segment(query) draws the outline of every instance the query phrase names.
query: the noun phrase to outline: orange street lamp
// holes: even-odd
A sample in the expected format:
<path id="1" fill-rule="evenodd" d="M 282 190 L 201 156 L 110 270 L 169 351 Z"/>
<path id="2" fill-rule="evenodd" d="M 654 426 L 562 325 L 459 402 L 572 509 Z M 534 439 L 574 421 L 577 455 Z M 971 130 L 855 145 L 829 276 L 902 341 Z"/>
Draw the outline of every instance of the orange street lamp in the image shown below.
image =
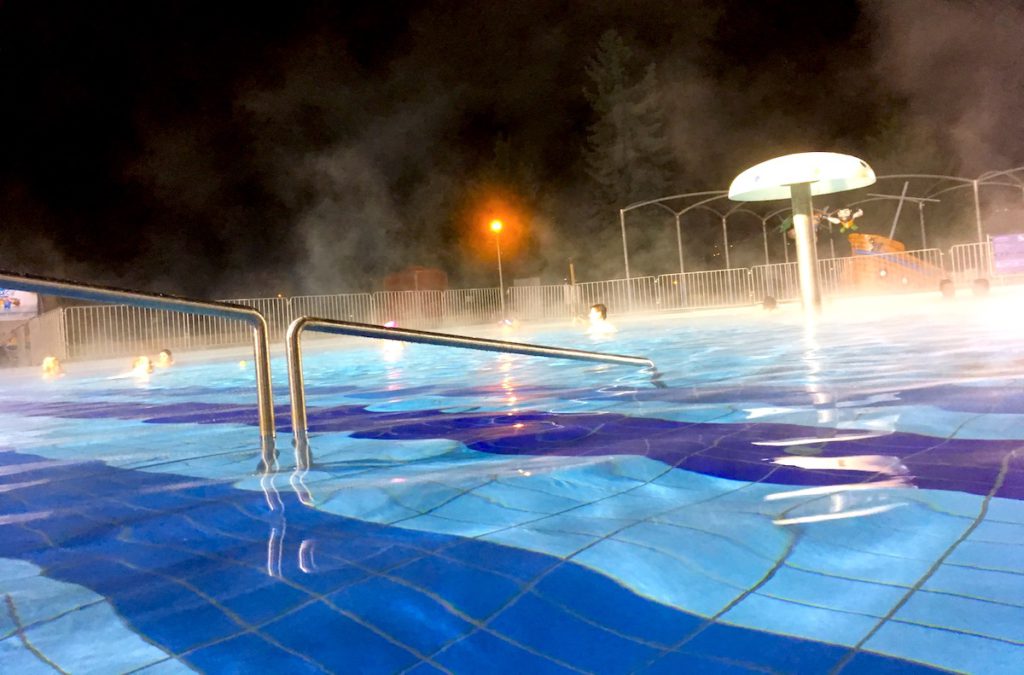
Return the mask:
<path id="1" fill-rule="evenodd" d="M 490 230 L 495 233 L 495 237 L 497 253 L 499 280 L 499 287 L 501 307 L 501 318 L 504 319 L 506 314 L 505 307 L 505 301 L 503 279 L 501 259 L 500 234 L 503 228 L 503 222 L 499 219 L 493 219 L 490 224 Z"/>

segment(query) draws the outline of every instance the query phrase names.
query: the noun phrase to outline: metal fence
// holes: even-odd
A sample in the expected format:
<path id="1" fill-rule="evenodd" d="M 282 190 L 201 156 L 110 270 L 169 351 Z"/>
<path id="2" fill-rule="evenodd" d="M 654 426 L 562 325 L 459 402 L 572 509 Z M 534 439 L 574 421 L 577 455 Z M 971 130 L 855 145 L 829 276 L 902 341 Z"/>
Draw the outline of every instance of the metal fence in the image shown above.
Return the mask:
<path id="1" fill-rule="evenodd" d="M 792 300 L 799 297 L 799 280 L 797 262 L 764 265 L 758 265 L 751 268 L 751 277 L 752 289 L 755 301 L 762 300 L 767 297 L 773 297 L 779 300 Z"/>
<path id="2" fill-rule="evenodd" d="M 752 301 L 751 270 L 747 268 L 731 268 L 731 269 L 662 275 L 657 278 L 656 283 L 659 290 L 660 309 L 666 310 L 726 307 L 748 304 Z"/>
<path id="3" fill-rule="evenodd" d="M 979 278 L 993 278 L 992 249 L 990 242 L 953 245 L 950 250 L 950 271 L 952 280 L 957 284 L 970 283 Z"/>
<path id="4" fill-rule="evenodd" d="M 659 310 L 659 295 L 655 277 L 637 277 L 628 280 L 624 279 L 580 283 L 575 285 L 580 308 L 586 308 L 599 303 L 611 308 L 617 313 L 632 313 Z"/>
<path id="5" fill-rule="evenodd" d="M 586 314 L 588 306 L 598 303 L 606 304 L 613 315 L 737 306 L 761 302 L 767 295 L 783 301 L 800 297 L 796 262 L 740 268 L 581 283 L 575 285 L 515 286 L 505 289 L 504 315 L 524 321 L 560 321 Z M 27 323 L 18 338 L 19 343 L 32 346 L 30 358 L 35 363 L 47 353 L 71 359 L 114 357 L 156 352 L 162 349 L 182 350 L 250 344 L 252 332 L 236 321 L 127 306 L 100 305 L 73 307 L 47 313 Z M 498 288 L 480 288 L 439 291 L 407 291 L 244 299 L 227 301 L 257 309 L 266 317 L 272 339 L 281 339 L 290 321 L 302 316 L 381 324 L 392 320 L 402 327 L 419 328 L 492 323 L 503 317 L 502 298 Z M 863 255 L 818 260 L 822 292 L 826 297 L 856 292 L 894 292 L 937 289 L 939 280 L 948 275 L 957 283 L 968 283 L 980 277 L 993 277 L 991 244 L 985 243 L 952 246 L 946 262 L 938 249 Z"/>
<path id="6" fill-rule="evenodd" d="M 576 285 L 563 284 L 559 285 L 515 286 L 508 288 L 508 303 L 507 308 L 511 316 L 520 320 L 531 321 L 562 320 L 583 314 L 581 296 Z"/>

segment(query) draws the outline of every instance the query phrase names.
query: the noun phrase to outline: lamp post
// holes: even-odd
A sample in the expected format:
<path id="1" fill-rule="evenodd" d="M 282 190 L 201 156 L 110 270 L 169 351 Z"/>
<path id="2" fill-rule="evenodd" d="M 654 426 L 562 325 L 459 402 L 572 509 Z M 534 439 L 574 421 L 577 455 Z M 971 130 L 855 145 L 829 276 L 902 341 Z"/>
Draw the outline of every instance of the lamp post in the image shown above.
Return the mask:
<path id="1" fill-rule="evenodd" d="M 501 310 L 501 318 L 504 319 L 506 315 L 504 290 L 501 257 L 500 238 L 500 234 L 503 228 L 503 222 L 499 219 L 493 219 L 490 224 L 491 231 L 494 232 L 496 245 L 499 277 L 499 287 Z"/>

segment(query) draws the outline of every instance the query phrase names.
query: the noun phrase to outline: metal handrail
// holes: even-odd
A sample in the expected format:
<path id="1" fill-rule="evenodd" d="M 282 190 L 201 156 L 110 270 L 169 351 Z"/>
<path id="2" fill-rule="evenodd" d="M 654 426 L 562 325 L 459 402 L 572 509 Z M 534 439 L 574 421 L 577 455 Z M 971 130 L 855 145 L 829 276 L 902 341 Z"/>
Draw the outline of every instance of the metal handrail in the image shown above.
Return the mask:
<path id="1" fill-rule="evenodd" d="M 259 426 L 261 437 L 261 471 L 270 470 L 276 463 L 274 415 L 267 322 L 260 312 L 252 308 L 220 302 L 192 299 L 106 287 L 78 282 L 0 271 L 0 285 L 6 288 L 55 296 L 105 303 L 121 303 L 147 308 L 245 321 L 253 327 L 258 401 Z"/>
<path id="2" fill-rule="evenodd" d="M 308 470 L 313 462 L 308 441 L 308 424 L 305 401 L 300 337 L 305 330 L 335 334 L 503 353 L 645 367 L 651 369 L 654 381 L 661 386 L 653 361 L 647 358 L 529 344 L 416 330 L 384 327 L 368 324 L 300 316 L 289 325 L 286 335 L 286 344 L 292 423 L 295 446 L 296 468 L 301 471 Z"/>

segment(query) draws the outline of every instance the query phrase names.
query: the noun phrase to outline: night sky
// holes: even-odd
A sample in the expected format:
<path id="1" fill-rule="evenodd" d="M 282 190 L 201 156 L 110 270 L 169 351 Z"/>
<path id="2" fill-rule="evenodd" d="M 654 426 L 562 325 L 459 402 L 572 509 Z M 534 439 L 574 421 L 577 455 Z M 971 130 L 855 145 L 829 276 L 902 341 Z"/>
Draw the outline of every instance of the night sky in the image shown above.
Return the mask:
<path id="1" fill-rule="evenodd" d="M 485 222 L 498 214 L 506 221 L 508 275 L 561 281 L 572 256 L 583 280 L 619 275 L 618 213 L 596 209 L 583 151 L 596 116 L 587 98 L 588 67 L 603 33 L 614 29 L 631 50 L 637 73 L 652 65 L 664 122 L 664 150 L 671 163 L 670 193 L 724 188 L 740 170 L 777 154 L 809 150 L 844 151 L 867 159 L 879 174 L 905 172 L 966 175 L 1024 165 L 1024 14 L 1017 3 L 934 0 L 703 2 L 326 2 L 254 3 L 202 2 L 0 2 L 0 65 L 4 96 L 0 150 L 0 268 L 211 298 L 377 289 L 385 275 L 411 265 L 440 266 L 456 285 L 494 285 L 494 258 Z M 637 213 L 636 273 L 674 272 L 672 219 Z M 688 262 L 696 268 L 720 265 L 708 256 L 718 235 L 715 223 L 696 217 L 687 228 Z M 936 238 L 951 243 L 971 237 L 952 212 L 936 221 Z M 736 223 L 737 260 L 758 252 L 760 233 Z"/>

